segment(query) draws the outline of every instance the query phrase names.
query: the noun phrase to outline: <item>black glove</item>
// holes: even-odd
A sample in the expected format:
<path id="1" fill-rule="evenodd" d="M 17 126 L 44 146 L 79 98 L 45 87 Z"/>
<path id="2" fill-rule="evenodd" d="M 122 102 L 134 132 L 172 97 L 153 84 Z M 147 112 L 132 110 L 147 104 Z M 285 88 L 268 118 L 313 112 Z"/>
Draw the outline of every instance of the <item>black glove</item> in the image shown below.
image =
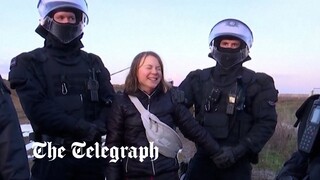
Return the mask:
<path id="1" fill-rule="evenodd" d="M 106 134 L 107 132 L 106 123 L 98 119 L 98 120 L 93 121 L 93 124 L 96 125 L 97 128 L 99 132 L 100 136 L 102 136 Z"/>
<path id="2" fill-rule="evenodd" d="M 221 153 L 216 155 L 213 157 L 212 158 L 214 162 L 218 168 L 227 168 L 231 166 L 240 158 L 247 152 L 247 148 L 244 146 L 240 144 L 234 147 L 222 147 L 222 151 Z"/>
<path id="3" fill-rule="evenodd" d="M 223 147 L 221 153 L 213 157 L 212 158 L 214 162 L 218 168 L 225 168 L 229 167 L 234 164 L 236 160 L 235 159 L 232 149 L 232 147 Z"/>
<path id="4" fill-rule="evenodd" d="M 76 133 L 83 141 L 90 142 L 94 141 L 99 135 L 100 133 L 98 128 L 97 125 L 94 124 L 86 121 L 84 120 L 80 120 L 76 123 L 75 127 L 76 129 Z"/>

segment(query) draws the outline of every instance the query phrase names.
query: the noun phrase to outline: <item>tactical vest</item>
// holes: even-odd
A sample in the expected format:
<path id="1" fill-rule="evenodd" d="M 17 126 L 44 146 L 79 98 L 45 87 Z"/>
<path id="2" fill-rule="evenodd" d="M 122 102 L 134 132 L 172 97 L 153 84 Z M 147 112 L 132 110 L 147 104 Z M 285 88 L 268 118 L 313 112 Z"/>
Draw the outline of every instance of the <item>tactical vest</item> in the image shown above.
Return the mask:
<path id="1" fill-rule="evenodd" d="M 68 114 L 76 118 L 83 118 L 89 121 L 94 121 L 98 112 L 97 105 L 99 96 L 92 99 L 92 91 L 89 86 L 91 81 L 94 79 L 98 83 L 100 68 L 94 56 L 85 52 L 81 51 L 81 53 L 70 61 L 62 61 L 57 57 L 53 57 L 47 54 L 45 49 L 40 48 L 30 52 L 35 58 L 33 62 L 31 63 L 39 80 L 49 99 L 56 103 L 57 107 L 61 107 Z M 93 96 L 98 96 L 98 92 L 96 91 Z"/>
<path id="2" fill-rule="evenodd" d="M 215 83 L 211 74 L 214 68 L 208 68 L 201 71 L 199 75 L 199 83 L 197 87 L 198 94 L 201 94 L 199 101 L 201 102 L 199 106 L 195 106 L 196 118 L 210 133 L 215 139 L 227 140 L 231 144 L 237 143 L 237 141 L 249 131 L 253 123 L 253 119 L 251 111 L 252 99 L 259 90 L 259 85 L 255 85 L 256 77 L 256 73 L 244 67 L 241 75 L 231 83 L 224 86 L 217 86 Z"/>

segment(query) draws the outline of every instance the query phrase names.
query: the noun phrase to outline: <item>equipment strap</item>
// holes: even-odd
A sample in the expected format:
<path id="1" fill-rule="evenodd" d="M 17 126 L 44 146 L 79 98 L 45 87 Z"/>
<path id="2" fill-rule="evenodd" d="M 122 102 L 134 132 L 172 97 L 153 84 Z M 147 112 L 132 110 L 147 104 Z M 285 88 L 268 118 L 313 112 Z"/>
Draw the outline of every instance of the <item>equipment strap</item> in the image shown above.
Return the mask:
<path id="1" fill-rule="evenodd" d="M 133 103 L 140 113 L 143 124 L 146 131 L 146 135 L 149 142 L 154 142 L 157 147 L 159 148 L 159 152 L 163 155 L 167 157 L 175 158 L 177 154 L 182 148 L 182 142 L 178 134 L 170 127 L 166 124 L 159 120 L 158 117 L 153 114 L 144 108 L 138 98 L 134 96 L 128 95 L 132 103 Z"/>

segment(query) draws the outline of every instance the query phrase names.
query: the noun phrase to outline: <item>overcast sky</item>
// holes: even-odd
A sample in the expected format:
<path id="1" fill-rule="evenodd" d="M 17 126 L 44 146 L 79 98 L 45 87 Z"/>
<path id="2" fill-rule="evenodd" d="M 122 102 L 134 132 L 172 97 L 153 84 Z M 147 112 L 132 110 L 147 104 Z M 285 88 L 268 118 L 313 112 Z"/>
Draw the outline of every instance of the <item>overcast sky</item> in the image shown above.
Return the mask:
<path id="1" fill-rule="evenodd" d="M 280 93 L 310 93 L 313 88 L 320 88 L 320 77 L 319 73 L 320 61 L 319 55 L 320 49 L 320 15 L 319 11 L 320 1 L 316 0 L 280 0 L 257 1 L 249 0 L 226 0 L 222 1 L 204 0 L 87 0 L 89 7 L 89 23 L 85 30 L 83 41 L 86 51 L 95 53 L 100 56 L 111 73 L 116 72 L 129 66 L 135 55 L 142 51 L 152 50 L 158 53 L 164 61 L 165 77 L 174 80 L 175 86 L 179 84 L 191 70 L 207 68 L 215 65 L 215 61 L 207 57 L 209 51 L 208 44 L 208 37 L 210 29 L 219 21 L 226 18 L 234 18 L 239 19 L 247 24 L 253 32 L 254 38 L 253 46 L 250 53 L 252 60 L 243 65 L 258 72 L 264 72 L 272 76 Z M 39 17 L 36 7 L 38 0 L 11 0 L 1 2 L 0 21 L 0 72 L 5 79 L 9 70 L 10 59 L 22 52 L 30 51 L 43 45 L 43 39 L 34 32 L 39 22 Z M 128 71 L 124 71 L 112 76 L 112 83 L 123 84 Z"/>

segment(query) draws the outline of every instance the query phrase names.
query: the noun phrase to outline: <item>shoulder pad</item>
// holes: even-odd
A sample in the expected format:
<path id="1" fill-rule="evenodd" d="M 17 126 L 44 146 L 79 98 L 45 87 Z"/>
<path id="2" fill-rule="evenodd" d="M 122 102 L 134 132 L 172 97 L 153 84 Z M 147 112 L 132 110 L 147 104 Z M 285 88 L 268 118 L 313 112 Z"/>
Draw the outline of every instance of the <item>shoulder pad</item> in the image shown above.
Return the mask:
<path id="1" fill-rule="evenodd" d="M 192 79 L 197 76 L 199 76 L 199 75 L 201 71 L 200 69 L 196 69 L 198 70 L 191 71 L 187 76 L 188 78 L 192 78 Z"/>
<path id="2" fill-rule="evenodd" d="M 243 73 L 242 78 L 244 79 L 242 79 L 244 83 L 248 84 L 254 82 L 256 79 L 255 74 L 256 76 L 256 72 L 250 69 L 243 67 Z"/>
<path id="3" fill-rule="evenodd" d="M 89 56 L 93 59 L 99 59 L 101 58 L 97 55 L 93 53 L 87 53 L 88 55 Z"/>
<path id="4" fill-rule="evenodd" d="M 87 55 L 88 59 L 86 60 L 88 60 L 90 64 L 97 65 L 100 67 L 101 65 L 105 66 L 104 65 L 101 59 L 98 55 L 92 53 L 88 53 L 84 51 L 81 52 L 88 54 Z"/>
<path id="5" fill-rule="evenodd" d="M 94 62 L 98 62 L 102 61 L 100 57 L 97 55 L 93 53 L 88 53 L 84 51 L 81 51 L 86 54 L 87 54 L 87 55 L 90 61 L 91 60 Z"/>
<path id="6" fill-rule="evenodd" d="M 12 59 L 10 65 L 10 69 L 18 65 L 20 64 L 18 63 L 29 63 L 33 61 L 38 62 L 42 62 L 46 61 L 46 59 L 43 52 L 42 48 L 38 48 L 34 50 L 29 52 L 24 52 L 18 55 Z"/>
<path id="7" fill-rule="evenodd" d="M 198 79 L 202 81 L 208 79 L 210 77 L 210 73 L 212 69 L 212 66 L 211 68 L 201 69 L 203 70 L 199 69 L 195 70 L 190 72 L 187 77 L 191 79 L 197 78 Z"/>
<path id="8" fill-rule="evenodd" d="M 274 82 L 272 77 L 264 73 L 256 73 L 255 76 L 255 83 L 253 84 L 257 85 L 258 88 L 256 88 L 258 94 L 256 95 L 255 100 L 257 102 L 259 102 L 263 100 L 268 102 L 267 103 L 271 106 L 274 106 L 275 104 L 278 100 L 278 91 L 275 87 Z"/>
<path id="9" fill-rule="evenodd" d="M 210 75 L 211 73 L 213 68 L 211 66 L 210 68 L 206 68 L 200 71 L 200 80 L 203 81 L 208 79 L 209 77 L 210 79 Z"/>
<path id="10" fill-rule="evenodd" d="M 10 65 L 10 69 L 11 69 L 16 66 L 20 64 L 21 63 L 31 61 L 33 59 L 33 55 L 29 53 L 23 52 L 25 53 L 22 53 L 12 59 Z"/>
<path id="11" fill-rule="evenodd" d="M 265 88 L 275 88 L 274 86 L 274 82 L 273 78 L 265 73 L 258 72 L 257 74 L 256 72 L 256 77 L 255 79 L 258 84 L 262 86 L 263 90 Z"/>
<path id="12" fill-rule="evenodd" d="M 35 61 L 42 62 L 46 61 L 47 59 L 45 55 L 46 53 L 44 48 L 36 48 L 38 49 L 34 49 L 33 51 L 28 52 L 32 57 Z"/>

